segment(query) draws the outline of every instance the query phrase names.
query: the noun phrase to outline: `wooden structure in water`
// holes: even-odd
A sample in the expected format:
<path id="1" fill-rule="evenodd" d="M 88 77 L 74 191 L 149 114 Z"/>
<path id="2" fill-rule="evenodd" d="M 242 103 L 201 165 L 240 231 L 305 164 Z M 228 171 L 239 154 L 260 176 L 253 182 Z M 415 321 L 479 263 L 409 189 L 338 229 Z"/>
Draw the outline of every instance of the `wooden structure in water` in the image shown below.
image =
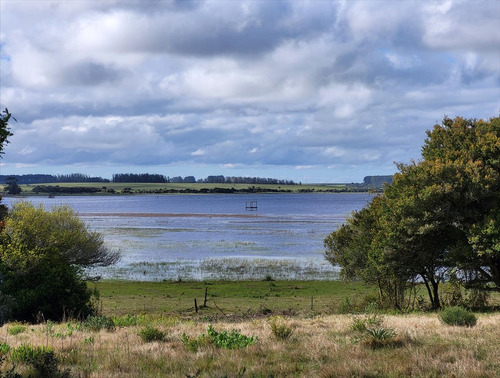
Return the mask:
<path id="1" fill-rule="evenodd" d="M 257 201 L 246 201 L 246 210 L 249 211 L 257 211 Z"/>

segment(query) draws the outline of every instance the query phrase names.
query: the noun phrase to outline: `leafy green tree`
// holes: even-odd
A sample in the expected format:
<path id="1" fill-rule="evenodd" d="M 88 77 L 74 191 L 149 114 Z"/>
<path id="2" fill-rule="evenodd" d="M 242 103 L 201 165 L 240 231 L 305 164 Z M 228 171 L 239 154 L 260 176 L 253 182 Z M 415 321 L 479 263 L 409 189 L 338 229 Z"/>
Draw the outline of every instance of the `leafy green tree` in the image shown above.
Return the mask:
<path id="1" fill-rule="evenodd" d="M 428 138 L 423 148 L 422 155 L 426 161 L 432 163 L 431 175 L 440 186 L 440 191 L 435 184 L 431 189 L 434 193 L 439 192 L 439 200 L 450 208 L 447 224 L 455 235 L 453 239 L 454 243 L 448 246 L 456 267 L 466 286 L 490 290 L 500 291 L 500 116 L 487 121 L 457 118 L 453 120 L 445 118 L 442 126 L 435 126 L 433 130 L 428 132 Z"/>
<path id="2" fill-rule="evenodd" d="M 4 189 L 8 194 L 13 195 L 17 195 L 21 193 L 22 191 L 21 187 L 18 185 L 16 177 L 10 176 L 6 179 L 6 185 Z"/>
<path id="3" fill-rule="evenodd" d="M 43 314 L 43 318 L 58 320 L 68 315 L 85 317 L 95 311 L 92 301 L 93 293 L 87 287 L 85 280 L 85 268 L 109 265 L 117 261 L 120 255 L 105 248 L 100 234 L 88 230 L 84 224 L 69 207 L 54 207 L 51 211 L 47 211 L 41 206 L 36 207 L 32 204 L 23 202 L 14 205 L 5 222 L 5 226 L 0 235 L 0 277 L 2 277 L 2 294 L 14 299 L 14 305 L 12 309 L 12 318 L 19 320 L 36 321 L 39 314 Z"/>
<path id="4" fill-rule="evenodd" d="M 91 268 L 101 266 L 108 266 L 116 262 L 120 256 L 118 252 L 109 250 L 105 245 L 101 234 L 90 230 L 77 216 L 75 212 L 68 206 L 61 206 L 53 207 L 50 211 L 46 211 L 42 205 L 36 206 L 28 202 L 21 202 L 13 205 L 12 209 L 6 221 L 3 233 L 5 239 L 8 243 L 25 247 L 31 252 L 39 248 L 56 250 L 67 263 L 82 268 Z"/>
<path id="5" fill-rule="evenodd" d="M 377 272 L 383 279 L 393 279 L 397 282 L 410 282 L 416 279 L 423 281 L 427 289 L 432 307 L 440 308 L 439 285 L 451 275 L 460 278 L 466 287 L 487 290 L 500 290 L 500 118 L 493 118 L 487 121 L 479 120 L 468 120 L 458 117 L 453 120 L 446 117 L 441 125 L 437 125 L 430 131 L 423 147 L 421 161 L 398 165 L 399 172 L 395 175 L 392 184 L 386 186 L 383 194 L 372 201 L 367 208 L 353 215 L 346 225 L 333 233 L 325 241 L 327 259 L 342 266 L 342 272 Z M 394 295 L 393 303 L 396 308 L 400 302 Z M 367 279 L 366 275 L 358 274 L 358 278 Z"/>

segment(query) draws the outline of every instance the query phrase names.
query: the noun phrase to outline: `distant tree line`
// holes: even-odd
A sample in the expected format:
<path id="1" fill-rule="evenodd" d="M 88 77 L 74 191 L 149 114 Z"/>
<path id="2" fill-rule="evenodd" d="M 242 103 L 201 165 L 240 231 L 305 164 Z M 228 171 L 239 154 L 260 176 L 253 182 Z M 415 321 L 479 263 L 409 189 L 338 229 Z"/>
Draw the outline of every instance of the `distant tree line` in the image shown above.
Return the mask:
<path id="1" fill-rule="evenodd" d="M 113 175 L 112 182 L 131 183 L 197 183 L 238 184 L 261 184 L 284 185 L 296 185 L 296 183 L 291 180 L 282 180 L 271 178 L 249 177 L 238 177 L 230 176 L 226 177 L 222 175 L 211 175 L 204 179 L 197 179 L 193 176 L 180 177 L 182 176 L 169 177 L 159 174 L 143 174 L 121 173 Z"/>
<path id="2" fill-rule="evenodd" d="M 52 183 L 85 182 L 117 182 L 122 183 L 126 182 L 135 183 L 177 183 L 186 184 L 190 183 L 227 184 L 238 184 L 261 185 L 265 184 L 272 185 L 299 185 L 291 180 L 281 180 L 273 178 L 232 176 L 215 175 L 209 176 L 204 179 L 197 179 L 193 176 L 177 176 L 171 177 L 155 173 L 114 173 L 111 180 L 100 177 L 94 177 L 80 173 L 71 173 L 64 175 L 32 174 L 20 175 L 0 175 L 0 184 L 6 184 L 9 178 L 16 178 L 18 185 L 32 185 Z M 390 176 L 366 176 L 365 181 L 369 177 L 373 178 L 384 177 L 392 177 Z"/>
<path id="3" fill-rule="evenodd" d="M 60 175 L 38 174 L 12 175 L 0 175 L 0 184 L 6 184 L 9 178 L 15 178 L 18 184 L 27 184 L 32 185 L 37 184 L 50 183 L 93 182 L 108 182 L 111 180 L 98 177 L 92 177 L 84 174 L 78 173 L 71 173 L 73 174 Z"/>
<path id="4" fill-rule="evenodd" d="M 100 182 L 105 183 L 109 182 L 120 183 L 211 183 L 242 184 L 260 184 L 283 185 L 297 185 L 293 180 L 281 180 L 272 178 L 250 177 L 241 177 L 217 175 L 211 175 L 204 179 L 197 179 L 193 176 L 184 176 L 186 177 L 177 176 L 171 177 L 160 174 L 140 173 L 142 174 L 126 173 L 121 173 L 113 174 L 111 180 L 100 177 L 93 177 L 79 173 L 72 173 L 61 175 L 39 174 L 11 175 L 0 175 L 0 184 L 6 184 L 9 178 L 15 178 L 18 184 L 27 184 L 32 185 L 48 183 L 65 183 Z"/>
<path id="5" fill-rule="evenodd" d="M 78 173 L 71 173 L 73 174 L 61 175 L 56 175 L 57 181 L 54 182 L 58 182 L 65 183 L 88 182 L 108 182 L 111 180 L 98 177 L 92 177 L 84 174 Z"/>
<path id="6" fill-rule="evenodd" d="M 165 176 L 160 174 L 150 174 L 146 173 L 142 174 L 124 173 L 120 173 L 118 174 L 113 174 L 112 178 L 112 182 L 119 183 L 168 183 L 169 179 Z"/>
<path id="7" fill-rule="evenodd" d="M 218 175 L 216 176 L 208 176 L 206 179 L 198 181 L 205 183 L 217 183 L 240 184 L 261 184 L 284 185 L 296 185 L 295 181 L 289 180 L 281 180 L 273 178 L 248 177 L 240 177 L 230 176 L 226 177 L 222 175 Z"/>

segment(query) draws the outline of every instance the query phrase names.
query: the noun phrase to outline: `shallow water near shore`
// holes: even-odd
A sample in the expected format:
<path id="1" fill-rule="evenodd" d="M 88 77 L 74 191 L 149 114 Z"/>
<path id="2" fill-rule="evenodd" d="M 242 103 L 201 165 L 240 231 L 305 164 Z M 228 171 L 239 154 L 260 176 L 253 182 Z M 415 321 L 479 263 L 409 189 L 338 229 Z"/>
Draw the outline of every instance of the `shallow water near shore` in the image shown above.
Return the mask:
<path id="1" fill-rule="evenodd" d="M 35 204 L 43 204 L 48 208 L 54 205 L 66 204 L 73 208 L 90 229 L 102 233 L 107 247 L 121 251 L 122 259 L 114 266 L 96 269 L 92 273 L 104 278 L 148 281 L 165 280 L 263 279 L 271 277 L 275 279 L 337 279 L 338 270 L 324 259 L 323 239 L 341 224 L 349 213 L 366 205 L 373 195 L 365 193 L 323 194 L 274 194 L 186 195 L 82 196 L 72 196 L 51 198 L 31 197 L 27 199 Z M 251 201 L 256 201 L 257 209 L 252 211 L 247 210 L 247 204 Z M 4 197 L 3 202 L 9 205 L 18 200 Z"/>

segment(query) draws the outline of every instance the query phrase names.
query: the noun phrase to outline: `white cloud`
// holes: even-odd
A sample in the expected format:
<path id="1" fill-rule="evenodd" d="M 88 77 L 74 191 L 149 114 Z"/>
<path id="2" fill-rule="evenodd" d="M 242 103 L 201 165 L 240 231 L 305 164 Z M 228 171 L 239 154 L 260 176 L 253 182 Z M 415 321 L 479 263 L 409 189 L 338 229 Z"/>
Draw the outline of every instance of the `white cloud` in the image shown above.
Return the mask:
<path id="1" fill-rule="evenodd" d="M 384 174 L 395 169 L 392 162 L 418 158 L 426 130 L 444 116 L 487 117 L 497 114 L 499 106 L 500 58 L 499 2 L 434 1 L 430 2 L 362 1 L 158 1 L 32 1 L 28 8 L 21 2 L 1 2 L 0 45 L 0 107 L 8 107 L 19 121 L 2 162 L 2 172 L 16 173 L 89 167 L 94 172 L 117 173 L 109 170 L 124 167 L 137 171 L 158 169 L 183 170 L 175 175 L 227 173 L 237 175 L 271 176 L 312 181 L 357 181 L 367 174 Z M 302 167 L 307 176 L 297 176 Z"/>

